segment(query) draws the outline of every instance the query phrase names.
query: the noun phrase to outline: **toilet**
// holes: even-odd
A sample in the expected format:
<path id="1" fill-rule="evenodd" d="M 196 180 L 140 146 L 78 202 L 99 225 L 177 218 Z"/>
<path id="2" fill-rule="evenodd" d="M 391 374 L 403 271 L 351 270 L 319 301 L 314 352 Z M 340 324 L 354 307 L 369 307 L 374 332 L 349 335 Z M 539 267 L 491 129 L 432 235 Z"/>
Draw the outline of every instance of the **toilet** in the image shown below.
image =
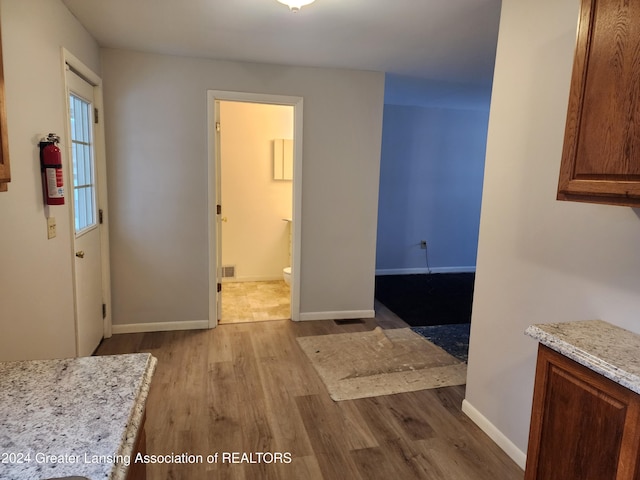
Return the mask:
<path id="1" fill-rule="evenodd" d="M 289 264 L 291 265 L 291 261 L 292 257 L 291 255 L 292 251 L 292 218 L 282 218 L 287 223 L 288 237 L 288 242 Z M 288 266 L 283 268 L 283 278 L 286 284 L 289 286 L 291 285 L 291 266 Z"/>

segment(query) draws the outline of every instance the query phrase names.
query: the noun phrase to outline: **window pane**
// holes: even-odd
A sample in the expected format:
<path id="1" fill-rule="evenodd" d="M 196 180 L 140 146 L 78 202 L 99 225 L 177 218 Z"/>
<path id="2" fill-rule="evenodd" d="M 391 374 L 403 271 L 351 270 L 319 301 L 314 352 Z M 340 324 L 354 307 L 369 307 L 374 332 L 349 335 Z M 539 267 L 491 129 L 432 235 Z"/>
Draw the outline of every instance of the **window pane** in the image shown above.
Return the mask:
<path id="1" fill-rule="evenodd" d="M 79 219 L 77 214 L 79 207 L 78 190 L 74 188 L 74 212 L 76 212 L 75 217 L 75 230 L 77 233 L 80 229 L 80 226 Z"/>
<path id="2" fill-rule="evenodd" d="M 93 167 L 91 151 L 89 145 L 83 145 L 82 148 L 85 165 L 84 175 L 85 173 L 84 184 L 89 185 L 94 183 L 93 176 Z"/>
<path id="3" fill-rule="evenodd" d="M 86 140 L 85 134 L 86 122 L 86 110 L 85 106 L 81 103 L 80 110 L 80 120 L 81 120 L 79 124 L 80 127 L 78 133 L 78 139 L 76 139 L 80 142 L 85 142 Z"/>
<path id="4" fill-rule="evenodd" d="M 86 225 L 94 225 L 94 220 L 93 216 L 94 210 L 93 187 L 86 187 L 85 190 L 85 194 L 86 216 Z"/>
<path id="5" fill-rule="evenodd" d="M 70 126 L 72 145 L 72 155 L 74 182 L 74 202 L 75 226 L 76 234 L 95 225 L 96 221 L 96 216 L 94 170 L 94 162 L 92 146 L 92 129 L 91 104 L 72 94 L 70 94 Z"/>

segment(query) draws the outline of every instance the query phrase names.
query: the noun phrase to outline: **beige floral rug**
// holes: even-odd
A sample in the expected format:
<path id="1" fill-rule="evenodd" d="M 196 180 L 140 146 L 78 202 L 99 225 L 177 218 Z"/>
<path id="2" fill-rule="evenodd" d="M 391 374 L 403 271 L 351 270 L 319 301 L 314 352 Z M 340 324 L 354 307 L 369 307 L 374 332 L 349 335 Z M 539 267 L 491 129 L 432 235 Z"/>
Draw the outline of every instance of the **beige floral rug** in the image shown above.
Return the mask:
<path id="1" fill-rule="evenodd" d="M 466 383 L 466 364 L 462 362 L 408 328 L 384 330 L 377 326 L 373 331 L 353 333 L 300 337 L 297 341 L 322 379 L 332 399 L 338 401 L 377 396 L 457 385 Z"/>

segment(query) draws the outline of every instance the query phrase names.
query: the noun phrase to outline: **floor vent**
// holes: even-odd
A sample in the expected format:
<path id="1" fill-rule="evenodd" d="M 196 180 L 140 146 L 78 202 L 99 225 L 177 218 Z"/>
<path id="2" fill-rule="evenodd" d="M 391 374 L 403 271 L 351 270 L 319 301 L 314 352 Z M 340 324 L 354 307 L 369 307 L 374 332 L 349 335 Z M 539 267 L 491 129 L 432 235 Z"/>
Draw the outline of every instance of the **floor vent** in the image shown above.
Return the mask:
<path id="1" fill-rule="evenodd" d="M 234 278 L 235 276 L 235 266 L 231 265 L 233 266 L 222 266 L 222 278 Z"/>

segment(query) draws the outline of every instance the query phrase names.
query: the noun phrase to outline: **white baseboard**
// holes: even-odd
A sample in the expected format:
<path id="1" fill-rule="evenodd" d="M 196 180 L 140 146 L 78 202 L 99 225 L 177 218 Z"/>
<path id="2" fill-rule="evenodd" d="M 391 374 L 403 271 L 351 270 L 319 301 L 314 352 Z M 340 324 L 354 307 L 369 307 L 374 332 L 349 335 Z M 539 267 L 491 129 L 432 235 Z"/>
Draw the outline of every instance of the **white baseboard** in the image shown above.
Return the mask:
<path id="1" fill-rule="evenodd" d="M 436 267 L 428 269 L 429 268 L 411 268 L 389 269 L 376 269 L 375 275 L 401 275 L 437 273 L 459 273 L 476 272 L 476 266 L 457 266 L 455 267 Z"/>
<path id="2" fill-rule="evenodd" d="M 354 310 L 352 311 L 337 311 L 315 312 L 300 312 L 300 321 L 329 320 L 353 319 L 366 318 L 371 318 L 375 317 L 375 310 Z"/>
<path id="3" fill-rule="evenodd" d="M 462 404 L 462 411 L 504 451 L 520 468 L 525 469 L 526 461 L 526 455 L 484 416 L 465 399 Z"/>
<path id="4" fill-rule="evenodd" d="M 126 324 L 121 325 L 115 324 L 112 325 L 112 333 L 115 334 L 141 333 L 167 331 L 209 329 L 209 320 L 195 320 L 193 321 L 159 322 L 152 323 Z"/>

